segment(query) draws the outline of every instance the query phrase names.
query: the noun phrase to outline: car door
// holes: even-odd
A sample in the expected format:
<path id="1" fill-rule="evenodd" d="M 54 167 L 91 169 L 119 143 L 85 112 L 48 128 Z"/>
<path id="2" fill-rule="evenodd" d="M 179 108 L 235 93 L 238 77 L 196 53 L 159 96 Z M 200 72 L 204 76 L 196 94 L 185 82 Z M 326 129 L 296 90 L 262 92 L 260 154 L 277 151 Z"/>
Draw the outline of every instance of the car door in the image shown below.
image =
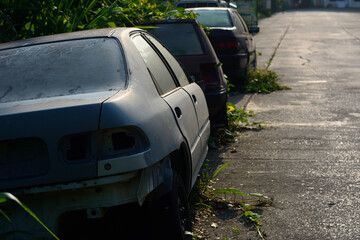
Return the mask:
<path id="1" fill-rule="evenodd" d="M 199 128 L 198 134 L 199 138 L 199 142 L 196 144 L 201 144 L 201 150 L 200 155 L 193 159 L 193 174 L 196 174 L 202 166 L 202 160 L 206 157 L 207 149 L 207 144 L 208 138 L 210 134 L 210 128 L 209 115 L 206 100 L 202 90 L 195 82 L 189 82 L 188 78 L 178 62 L 164 46 L 160 43 L 153 37 L 149 35 L 145 35 L 154 45 L 160 52 L 165 59 L 171 68 L 177 80 L 180 85 L 187 93 L 191 99 L 197 114 L 197 120 Z"/>
<path id="2" fill-rule="evenodd" d="M 179 84 L 174 78 L 172 71 L 168 68 L 167 64 L 154 46 L 150 44 L 149 40 L 145 38 L 143 34 L 139 34 L 133 37 L 133 41 L 142 56 L 147 67 L 161 96 L 167 103 L 173 112 L 179 127 L 183 135 L 186 139 L 191 151 L 193 162 L 201 158 L 202 152 L 202 146 L 199 134 L 199 127 L 197 114 L 191 97 Z M 171 129 L 166 129 L 164 125 L 164 131 L 171 133 Z"/>

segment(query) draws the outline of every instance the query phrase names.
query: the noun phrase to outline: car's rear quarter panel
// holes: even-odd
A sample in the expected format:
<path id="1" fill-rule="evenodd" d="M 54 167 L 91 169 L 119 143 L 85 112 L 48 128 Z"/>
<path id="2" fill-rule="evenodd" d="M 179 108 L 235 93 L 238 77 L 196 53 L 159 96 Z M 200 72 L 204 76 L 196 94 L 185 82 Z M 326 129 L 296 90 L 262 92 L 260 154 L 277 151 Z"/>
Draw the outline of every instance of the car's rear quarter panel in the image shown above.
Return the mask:
<path id="1" fill-rule="evenodd" d="M 170 108 L 164 100 L 160 97 L 143 60 L 138 51 L 133 44 L 130 38 L 123 34 L 118 36 L 124 45 L 129 47 L 124 50 L 125 58 L 127 62 L 129 77 L 128 86 L 126 90 L 121 91 L 115 96 L 107 101 L 103 104 L 100 128 L 102 129 L 114 127 L 120 125 L 126 126 L 127 125 L 139 127 L 145 133 L 149 140 L 151 150 L 150 154 L 149 165 L 161 160 L 170 153 L 180 148 L 181 144 L 184 140 L 178 127 L 174 116 Z"/>

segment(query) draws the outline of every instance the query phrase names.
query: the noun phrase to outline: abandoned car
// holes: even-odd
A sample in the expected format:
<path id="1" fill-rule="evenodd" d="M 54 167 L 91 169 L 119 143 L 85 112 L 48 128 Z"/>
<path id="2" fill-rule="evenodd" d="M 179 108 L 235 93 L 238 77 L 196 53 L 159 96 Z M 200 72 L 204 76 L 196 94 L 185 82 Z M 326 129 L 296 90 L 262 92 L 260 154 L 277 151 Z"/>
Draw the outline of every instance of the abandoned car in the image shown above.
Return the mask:
<path id="1" fill-rule="evenodd" d="M 207 143 L 210 132 L 210 123 L 205 97 L 200 87 L 188 78 L 175 58 L 151 35 L 145 31 L 134 28 L 119 28 L 83 31 L 43 37 L 0 44 L 0 192 L 10 192 L 22 201 L 51 229 L 61 237 L 71 233 L 70 220 L 63 217 L 82 214 L 88 219 L 104 218 L 114 207 L 130 203 L 155 205 L 170 211 L 163 216 L 163 234 L 170 234 L 164 239 L 186 239 L 185 232 L 191 230 L 187 196 L 195 182 L 207 151 Z M 13 222 L 0 218 L 0 234 L 6 232 L 15 234 L 14 239 L 20 239 L 23 232 L 29 231 L 37 237 L 49 238 L 48 233 L 22 210 L 11 205 L 1 205 L 2 209 Z"/>

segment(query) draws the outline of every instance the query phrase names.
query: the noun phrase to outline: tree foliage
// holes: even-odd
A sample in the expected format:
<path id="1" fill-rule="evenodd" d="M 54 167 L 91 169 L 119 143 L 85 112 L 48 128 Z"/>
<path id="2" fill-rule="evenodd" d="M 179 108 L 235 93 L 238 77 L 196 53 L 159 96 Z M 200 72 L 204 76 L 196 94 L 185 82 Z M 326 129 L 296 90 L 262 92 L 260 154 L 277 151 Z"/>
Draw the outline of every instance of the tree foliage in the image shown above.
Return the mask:
<path id="1" fill-rule="evenodd" d="M 99 28 L 136 26 L 137 22 L 156 19 L 164 19 L 172 17 L 185 18 L 194 18 L 193 14 L 189 13 L 172 11 L 172 5 L 169 3 L 159 2 L 155 0 L 0 0 L 0 42 L 12 41 L 15 40 L 67 32 Z"/>

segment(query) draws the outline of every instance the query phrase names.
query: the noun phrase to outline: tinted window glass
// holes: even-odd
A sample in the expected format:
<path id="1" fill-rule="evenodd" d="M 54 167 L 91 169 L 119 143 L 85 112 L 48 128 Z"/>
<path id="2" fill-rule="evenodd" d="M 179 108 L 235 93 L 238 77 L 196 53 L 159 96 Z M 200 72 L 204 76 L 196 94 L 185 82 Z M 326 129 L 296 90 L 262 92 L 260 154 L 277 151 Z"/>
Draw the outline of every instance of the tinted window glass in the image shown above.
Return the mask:
<path id="1" fill-rule="evenodd" d="M 228 11 L 226 10 L 193 10 L 200 15 L 197 18 L 198 21 L 208 27 L 233 27 L 233 23 L 232 22 Z"/>
<path id="2" fill-rule="evenodd" d="M 234 12 L 232 12 L 233 18 L 236 26 L 239 30 L 240 32 L 245 33 L 246 31 L 242 22 L 239 15 Z"/>
<path id="3" fill-rule="evenodd" d="M 219 6 L 215 3 L 205 3 L 207 2 L 203 3 L 199 2 L 197 3 L 197 7 L 216 7 Z"/>
<path id="4" fill-rule="evenodd" d="M 245 32 L 248 33 L 248 29 L 246 24 L 244 20 L 238 12 L 235 12 L 243 27 Z"/>
<path id="5" fill-rule="evenodd" d="M 8 102 L 68 95 L 104 91 L 117 90 L 125 87 L 126 79 L 125 67 L 121 51 L 118 42 L 113 39 L 97 38 L 95 39 L 73 40 L 69 41 L 50 43 L 5 50 L 0 51 L 0 102 Z"/>
<path id="6" fill-rule="evenodd" d="M 155 28 L 148 29 L 148 31 L 158 38 L 161 42 L 165 44 L 172 54 L 176 56 L 185 55 L 197 55 L 204 54 L 204 52 L 194 27 L 191 23 L 171 23 L 167 24 L 155 24 Z"/>
<path id="7" fill-rule="evenodd" d="M 157 84 L 160 88 L 161 94 L 164 94 L 176 88 L 176 85 L 170 73 L 163 62 L 151 46 L 141 36 L 137 36 L 132 39 L 135 45 L 143 58 L 145 63 Z"/>
<path id="8" fill-rule="evenodd" d="M 162 45 L 155 39 L 151 36 L 147 35 L 147 36 L 156 47 L 161 53 L 165 58 L 168 63 L 176 76 L 181 86 L 185 86 L 189 84 L 187 77 L 182 68 L 178 62 Z"/>
<path id="9" fill-rule="evenodd" d="M 186 6 L 186 8 L 192 8 L 196 7 L 196 3 L 187 3 Z"/>

